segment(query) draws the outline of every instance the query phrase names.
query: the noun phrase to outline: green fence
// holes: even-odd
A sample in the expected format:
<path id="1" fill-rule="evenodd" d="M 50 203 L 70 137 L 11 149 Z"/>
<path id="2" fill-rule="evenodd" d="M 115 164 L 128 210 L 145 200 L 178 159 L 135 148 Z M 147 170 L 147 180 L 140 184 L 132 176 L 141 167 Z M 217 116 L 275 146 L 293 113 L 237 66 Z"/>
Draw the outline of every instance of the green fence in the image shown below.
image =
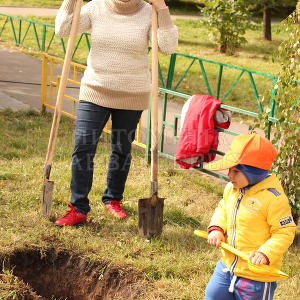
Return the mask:
<path id="1" fill-rule="evenodd" d="M 50 54 L 56 53 L 55 54 L 59 53 L 59 55 L 64 56 L 65 52 L 66 52 L 65 39 L 55 35 L 55 27 L 54 25 L 31 20 L 20 17 L 6 15 L 0 13 L 0 39 L 4 40 L 7 38 L 14 41 L 16 46 L 24 47 L 25 48 L 29 48 L 29 44 L 32 50 L 46 52 Z M 85 46 L 90 50 L 90 37 L 89 33 L 83 33 L 77 41 L 73 56 L 74 58 L 79 47 L 84 41 L 86 44 Z"/>
<path id="2" fill-rule="evenodd" d="M 180 118 L 180 114 L 174 114 L 172 122 L 166 119 L 168 102 L 171 98 L 183 102 L 188 99 L 192 93 L 207 94 L 219 99 L 223 102 L 222 107 L 240 116 L 240 118 L 249 118 L 256 119 L 259 113 L 266 109 L 269 111 L 269 123 L 267 137 L 270 138 L 273 123 L 276 122 L 276 107 L 274 99 L 276 91 L 275 86 L 277 81 L 277 77 L 273 75 L 236 66 L 180 53 L 175 53 L 167 57 L 160 58 L 159 71 L 160 85 L 159 90 L 162 95 L 162 118 L 161 137 L 159 147 L 159 151 L 160 155 L 172 160 L 175 158 L 164 150 L 165 131 L 167 127 L 172 128 L 174 144 L 178 138 L 178 122 Z M 13 40 L 16 46 L 28 48 L 28 43 L 33 50 L 57 55 L 63 57 L 66 50 L 65 43 L 65 39 L 55 36 L 55 30 L 54 25 L 28 20 L 20 17 L 16 17 L 0 14 L 0 40 Z M 83 33 L 78 37 L 73 54 L 73 61 L 81 63 L 83 61 L 77 59 L 83 48 L 86 54 L 90 49 L 90 33 Z M 148 116 L 147 137 L 146 144 L 147 148 L 146 155 L 148 163 L 150 160 L 150 138 L 151 126 L 150 122 L 151 118 Z M 269 104 L 265 108 L 260 101 L 261 95 L 266 93 L 268 90 Z M 211 175 L 226 179 L 227 177 L 216 173 L 203 170 L 202 163 L 198 169 Z M 219 129 L 218 130 L 230 135 L 237 135 L 240 133 L 229 130 Z M 224 153 L 216 150 L 216 154 L 223 155 Z M 242 88 L 236 89 L 239 85 L 246 88 Z M 234 105 L 238 98 L 238 105 Z M 245 108 L 241 106 L 245 104 Z M 149 116 L 151 112 L 149 108 Z M 258 84 L 260 88 L 259 92 Z"/>

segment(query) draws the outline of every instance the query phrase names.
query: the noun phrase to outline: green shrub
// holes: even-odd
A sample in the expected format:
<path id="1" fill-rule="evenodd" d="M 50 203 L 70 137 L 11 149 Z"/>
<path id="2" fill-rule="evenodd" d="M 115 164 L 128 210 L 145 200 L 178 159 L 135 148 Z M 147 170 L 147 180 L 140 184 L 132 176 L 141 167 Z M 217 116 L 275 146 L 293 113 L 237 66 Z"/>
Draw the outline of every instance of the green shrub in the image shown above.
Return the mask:
<path id="1" fill-rule="evenodd" d="M 213 40 L 219 48 L 221 53 L 233 54 L 238 47 L 247 42 L 244 36 L 246 32 L 246 29 L 250 27 L 249 17 L 247 13 L 246 6 L 243 1 L 237 0 L 208 0 L 205 2 L 205 6 L 202 10 L 203 14 L 208 20 L 204 21 L 211 29 L 211 36 Z"/>

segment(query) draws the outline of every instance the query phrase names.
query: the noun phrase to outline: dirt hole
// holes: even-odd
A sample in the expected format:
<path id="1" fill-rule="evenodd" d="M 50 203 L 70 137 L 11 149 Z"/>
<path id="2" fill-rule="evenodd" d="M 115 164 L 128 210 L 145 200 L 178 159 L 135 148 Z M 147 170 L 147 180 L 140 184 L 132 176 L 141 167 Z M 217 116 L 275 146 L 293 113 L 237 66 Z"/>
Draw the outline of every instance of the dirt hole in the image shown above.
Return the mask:
<path id="1" fill-rule="evenodd" d="M 59 251 L 55 249 L 51 249 L 45 253 L 38 250 L 33 250 L 25 252 L 16 252 L 8 257 L 0 259 L 2 270 L 11 270 L 13 275 L 25 283 L 28 290 L 25 294 L 25 299 L 110 299 L 138 299 L 142 296 L 145 285 L 144 279 L 142 274 L 133 269 L 114 266 L 106 262 L 91 262 L 77 255 L 69 253 L 65 251 Z"/>

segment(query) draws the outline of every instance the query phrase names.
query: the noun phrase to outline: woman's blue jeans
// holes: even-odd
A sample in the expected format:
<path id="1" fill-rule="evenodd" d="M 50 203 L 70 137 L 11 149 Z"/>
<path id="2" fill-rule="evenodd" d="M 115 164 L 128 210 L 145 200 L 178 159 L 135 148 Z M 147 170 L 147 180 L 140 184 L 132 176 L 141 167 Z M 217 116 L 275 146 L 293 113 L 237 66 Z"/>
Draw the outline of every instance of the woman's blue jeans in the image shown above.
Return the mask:
<path id="1" fill-rule="evenodd" d="M 102 199 L 103 203 L 109 203 L 110 200 L 122 200 L 123 194 L 131 162 L 131 149 L 132 143 L 135 137 L 136 128 L 143 111 L 126 110 L 107 108 L 88 102 L 81 100 L 78 105 L 76 126 L 75 131 L 75 142 L 74 151 L 72 157 L 72 175 L 70 187 L 71 191 L 71 198 L 70 203 L 74 206 L 77 211 L 87 214 L 90 210 L 88 195 L 92 187 L 94 163 L 94 159 L 98 142 L 104 127 L 111 115 L 111 150 L 107 176 L 107 186 L 103 194 Z"/>

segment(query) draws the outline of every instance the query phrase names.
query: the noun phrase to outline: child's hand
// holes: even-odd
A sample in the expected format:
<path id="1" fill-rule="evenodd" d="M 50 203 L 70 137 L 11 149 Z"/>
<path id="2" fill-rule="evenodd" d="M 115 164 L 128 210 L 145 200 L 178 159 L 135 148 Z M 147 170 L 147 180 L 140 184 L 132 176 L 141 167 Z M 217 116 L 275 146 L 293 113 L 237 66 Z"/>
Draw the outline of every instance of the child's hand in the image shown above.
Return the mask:
<path id="1" fill-rule="evenodd" d="M 249 256 L 249 260 L 252 264 L 257 265 L 264 265 L 268 264 L 268 262 L 266 257 L 263 253 L 259 252 L 251 252 Z"/>
<path id="2" fill-rule="evenodd" d="M 225 238 L 224 234 L 220 231 L 216 230 L 214 230 L 210 232 L 208 236 L 208 243 L 213 246 L 218 246 L 216 247 L 220 246 L 221 242 L 225 242 Z"/>

